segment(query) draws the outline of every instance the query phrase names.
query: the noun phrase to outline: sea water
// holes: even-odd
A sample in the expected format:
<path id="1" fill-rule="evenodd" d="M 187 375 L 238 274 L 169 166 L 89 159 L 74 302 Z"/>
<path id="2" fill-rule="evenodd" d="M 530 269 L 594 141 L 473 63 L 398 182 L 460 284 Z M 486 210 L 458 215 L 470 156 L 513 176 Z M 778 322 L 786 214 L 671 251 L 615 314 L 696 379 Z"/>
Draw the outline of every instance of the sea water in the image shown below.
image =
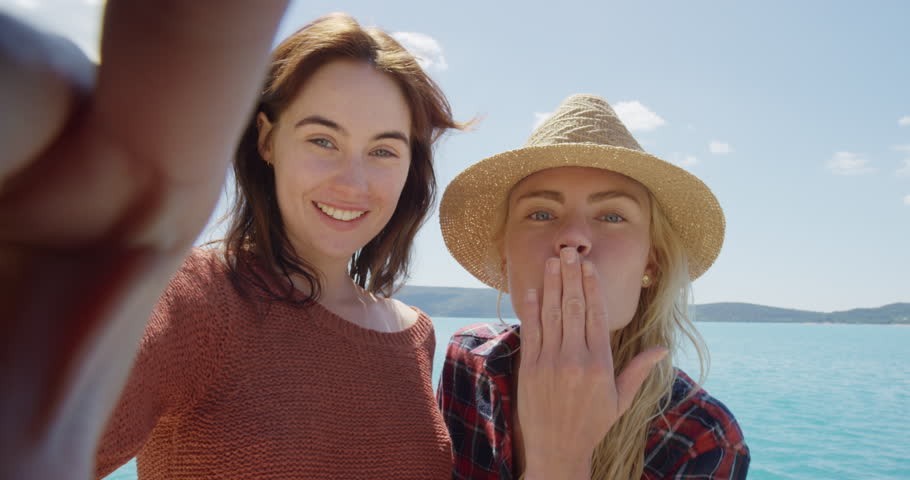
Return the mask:
<path id="1" fill-rule="evenodd" d="M 699 323 L 698 327 L 708 346 L 711 362 L 704 386 L 713 396 L 722 400 L 738 419 L 751 451 L 750 479 L 786 479 L 825 480 L 853 479 L 910 480 L 910 418 L 906 409 L 910 408 L 910 326 L 818 324 L 720 323 Z M 437 345 L 432 382 L 436 384 L 443 362 L 447 340 L 459 327 L 492 319 L 435 318 Z M 109 475 L 108 480 L 136 480 L 135 462 L 131 462 Z M 679 358 L 678 365 L 695 378 L 699 375 L 696 358 L 690 351 Z"/>

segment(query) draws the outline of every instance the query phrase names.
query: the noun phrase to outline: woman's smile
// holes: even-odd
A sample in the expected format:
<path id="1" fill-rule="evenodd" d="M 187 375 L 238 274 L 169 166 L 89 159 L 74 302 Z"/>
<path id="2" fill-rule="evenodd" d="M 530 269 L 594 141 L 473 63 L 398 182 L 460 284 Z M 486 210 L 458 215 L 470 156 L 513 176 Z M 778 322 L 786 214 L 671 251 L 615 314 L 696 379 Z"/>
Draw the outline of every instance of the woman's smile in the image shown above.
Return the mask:
<path id="1" fill-rule="evenodd" d="M 366 220 L 370 217 L 370 210 L 352 209 L 344 209 L 336 207 L 321 202 L 313 201 L 311 203 L 318 216 L 321 220 L 321 223 L 332 230 L 340 232 L 349 232 L 357 229 L 363 225 Z"/>
<path id="2" fill-rule="evenodd" d="M 355 220 L 369 212 L 365 209 L 343 209 L 345 208 L 331 206 L 322 202 L 314 201 L 313 204 L 326 215 L 336 220 L 347 222 Z"/>

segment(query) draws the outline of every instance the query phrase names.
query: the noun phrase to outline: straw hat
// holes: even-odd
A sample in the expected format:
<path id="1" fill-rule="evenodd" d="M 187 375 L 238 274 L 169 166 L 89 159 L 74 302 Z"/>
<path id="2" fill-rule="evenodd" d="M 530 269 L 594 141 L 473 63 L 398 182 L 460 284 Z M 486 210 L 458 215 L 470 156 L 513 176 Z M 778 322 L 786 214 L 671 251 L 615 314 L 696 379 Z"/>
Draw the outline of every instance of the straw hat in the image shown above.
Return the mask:
<path id="1" fill-rule="evenodd" d="M 605 99 L 593 95 L 573 95 L 566 99 L 551 117 L 533 132 L 524 147 L 494 155 L 471 166 L 458 175 L 447 187 L 440 205 L 441 230 L 447 247 L 456 260 L 478 279 L 497 290 L 508 291 L 501 269 L 502 261 L 493 238 L 505 219 L 509 191 L 523 178 L 545 169 L 568 166 L 593 167 L 617 172 L 638 181 L 650 191 L 682 242 L 689 255 L 689 273 L 692 281 L 703 274 L 717 258 L 723 242 L 725 219 L 717 199 L 704 183 L 683 169 L 644 152 Z"/>

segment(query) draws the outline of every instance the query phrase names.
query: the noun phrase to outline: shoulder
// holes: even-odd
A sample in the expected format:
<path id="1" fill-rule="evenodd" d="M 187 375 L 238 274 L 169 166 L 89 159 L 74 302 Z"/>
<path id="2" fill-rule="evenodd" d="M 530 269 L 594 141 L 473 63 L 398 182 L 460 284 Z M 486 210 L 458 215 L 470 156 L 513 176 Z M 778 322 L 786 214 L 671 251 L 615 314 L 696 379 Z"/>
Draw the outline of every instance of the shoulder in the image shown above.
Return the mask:
<path id="1" fill-rule="evenodd" d="M 743 433 L 733 414 L 723 402 L 709 394 L 706 390 L 697 385 L 686 373 L 678 369 L 672 392 L 672 399 L 666 416 L 682 421 L 691 434 L 695 435 L 712 437 L 715 443 L 736 448 L 745 447 Z"/>
<path id="2" fill-rule="evenodd" d="M 448 349 L 452 351 L 462 351 L 477 355 L 484 356 L 488 355 L 493 351 L 504 341 L 509 340 L 509 334 L 514 334 L 513 328 L 507 325 L 496 323 L 480 323 L 467 326 L 460 329 L 455 332 L 450 339 Z"/>
<path id="3" fill-rule="evenodd" d="M 166 290 L 163 298 L 188 296 L 197 301 L 212 298 L 214 292 L 220 289 L 225 283 L 229 283 L 228 268 L 222 250 L 194 247 L 186 257 L 171 279 Z"/>
<path id="4" fill-rule="evenodd" d="M 213 314 L 216 306 L 227 302 L 226 293 L 231 291 L 227 267 L 221 252 L 217 250 L 198 248 L 192 249 L 178 269 L 171 278 L 165 290 L 158 300 L 153 313 L 152 322 L 149 327 L 152 328 L 157 324 L 160 328 L 173 326 L 174 322 L 186 318 L 204 317 Z"/>
<path id="5" fill-rule="evenodd" d="M 421 321 L 429 321 L 429 318 L 426 314 L 416 307 L 410 306 L 394 298 L 387 298 L 382 301 L 386 302 L 393 312 L 397 314 L 399 318 L 403 319 L 409 327 Z"/>
<path id="6" fill-rule="evenodd" d="M 210 278 L 226 274 L 228 270 L 223 250 L 212 248 L 193 247 L 182 263 L 175 278 L 199 279 L 206 278 Z"/>
<path id="7" fill-rule="evenodd" d="M 444 369 L 456 369 L 460 371 L 483 372 L 483 374 L 491 377 L 511 374 L 512 355 L 518 350 L 520 342 L 519 327 L 492 323 L 470 325 L 455 332 L 449 341 L 446 353 Z"/>
<path id="8" fill-rule="evenodd" d="M 740 478 L 738 472 L 744 474 L 748 467 L 750 455 L 742 430 L 732 412 L 718 399 L 709 394 L 681 370 L 677 370 L 668 410 L 654 420 L 649 430 L 646 451 L 646 471 L 663 475 L 682 470 L 690 473 L 709 472 L 714 475 L 706 478 L 728 478 L 724 472 L 729 472 L 730 478 Z"/>

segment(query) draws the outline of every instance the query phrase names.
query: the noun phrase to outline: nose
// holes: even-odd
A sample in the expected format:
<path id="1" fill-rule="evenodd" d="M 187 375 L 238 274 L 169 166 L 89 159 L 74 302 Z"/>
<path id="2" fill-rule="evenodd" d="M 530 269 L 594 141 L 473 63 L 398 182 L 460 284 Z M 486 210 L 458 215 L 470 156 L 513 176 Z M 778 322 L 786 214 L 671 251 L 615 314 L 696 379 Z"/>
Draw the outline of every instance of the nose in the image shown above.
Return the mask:
<path id="1" fill-rule="evenodd" d="M 591 232 L 589 224 L 582 218 L 570 219 L 558 233 L 556 237 L 556 241 L 554 245 L 557 257 L 563 248 L 573 248 L 582 256 L 586 256 L 590 253 L 592 245 L 591 240 Z"/>
<path id="2" fill-rule="evenodd" d="M 367 175 L 365 163 L 360 155 L 349 155 L 341 165 L 334 179 L 335 186 L 339 189 L 353 193 L 360 193 L 367 190 Z"/>

